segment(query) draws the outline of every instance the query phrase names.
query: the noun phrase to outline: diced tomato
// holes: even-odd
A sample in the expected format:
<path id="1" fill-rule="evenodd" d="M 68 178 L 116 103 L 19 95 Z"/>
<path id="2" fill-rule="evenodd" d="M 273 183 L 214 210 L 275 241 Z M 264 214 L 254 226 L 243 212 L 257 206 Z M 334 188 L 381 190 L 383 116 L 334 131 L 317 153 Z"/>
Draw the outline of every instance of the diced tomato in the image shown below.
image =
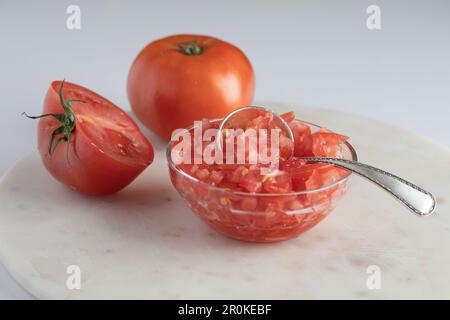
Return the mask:
<path id="1" fill-rule="evenodd" d="M 245 166 L 241 165 L 232 171 L 227 172 L 227 178 L 229 182 L 235 183 L 239 183 L 244 176 L 248 174 L 249 171 Z"/>
<path id="2" fill-rule="evenodd" d="M 213 184 L 217 185 L 221 183 L 225 176 L 223 172 L 221 172 L 223 171 L 213 170 L 210 175 L 211 180 Z"/>
<path id="3" fill-rule="evenodd" d="M 312 172 L 308 179 L 305 182 L 305 186 L 307 190 L 311 190 L 319 188 L 322 186 L 322 177 L 318 170 L 316 169 L 314 170 L 312 170 Z"/>
<path id="4" fill-rule="evenodd" d="M 255 177 L 252 173 L 248 173 L 248 174 L 244 176 L 239 180 L 238 185 L 245 190 L 249 192 L 261 192 L 263 183 Z"/>
<path id="5" fill-rule="evenodd" d="M 311 128 L 305 124 L 298 121 L 293 121 L 290 125 L 292 131 L 294 136 L 294 156 L 298 157 L 307 156 L 313 156 L 312 149 L 312 137 Z"/>
<path id="6" fill-rule="evenodd" d="M 284 193 L 292 191 L 292 187 L 291 176 L 287 172 L 278 170 L 272 175 L 266 176 L 263 181 L 263 186 L 264 190 L 268 193 Z"/>
<path id="7" fill-rule="evenodd" d="M 279 145 L 280 152 L 280 156 L 282 160 L 284 160 L 288 159 L 293 155 L 294 149 L 294 145 L 291 140 L 287 137 L 282 135 L 280 135 L 280 147 Z"/>
<path id="8" fill-rule="evenodd" d="M 299 210 L 303 208 L 304 208 L 304 204 L 300 201 L 297 199 L 298 200 L 294 200 L 290 202 L 289 203 L 288 208 L 291 210 L 296 211 L 294 210 Z"/>
<path id="9" fill-rule="evenodd" d="M 206 180 L 208 177 L 209 179 L 210 173 L 208 169 L 200 169 L 195 172 L 195 176 L 200 180 Z"/>
<path id="10" fill-rule="evenodd" d="M 326 163 L 311 163 L 295 157 L 321 156 L 326 157 L 342 157 L 341 145 L 349 138 L 323 128 L 313 133 L 310 126 L 295 119 L 293 111 L 280 116 L 289 124 L 294 136 L 294 143 L 284 135 L 280 135 L 280 161 L 278 169 L 268 174 L 262 168 L 268 169 L 268 165 L 260 163 L 255 164 L 249 163 L 250 144 L 246 141 L 245 164 L 228 163 L 216 164 L 180 164 L 180 169 L 202 181 L 220 188 L 211 190 L 206 184 L 197 184 L 184 177 L 180 181 L 171 170 L 171 179 L 192 207 L 210 226 L 223 233 L 234 238 L 250 241 L 269 242 L 282 240 L 293 237 L 315 225 L 325 217 L 331 209 L 334 200 L 340 198 L 346 189 L 345 181 L 317 191 L 321 187 L 338 181 L 347 175 L 347 171 Z M 266 113 L 256 112 L 254 118 L 234 119 L 242 129 L 274 129 L 272 116 Z M 209 128 L 217 128 L 217 124 L 202 120 L 203 131 Z M 200 150 L 191 151 L 200 155 L 201 149 L 212 142 L 202 142 Z M 234 160 L 238 159 L 235 153 Z M 195 144 L 191 143 L 193 149 Z"/>
<path id="11" fill-rule="evenodd" d="M 295 113 L 292 111 L 288 112 L 287 112 L 281 115 L 280 117 L 288 123 L 288 124 L 292 122 L 295 118 Z"/>
<path id="12" fill-rule="evenodd" d="M 241 206 L 242 210 L 247 211 L 254 211 L 257 207 L 257 203 L 258 205 L 257 199 L 253 197 L 247 197 L 243 199 L 242 198 Z"/>
<path id="13" fill-rule="evenodd" d="M 341 157 L 340 144 L 344 143 L 348 138 L 346 136 L 334 133 L 328 132 L 324 129 L 320 129 L 319 131 L 314 133 L 311 135 L 312 139 L 312 152 L 315 156 L 328 157 Z"/>
<path id="14" fill-rule="evenodd" d="M 291 158 L 291 159 L 284 161 L 280 164 L 281 169 L 289 172 L 293 172 L 300 169 L 303 169 L 308 163 L 306 160 L 302 159 L 295 158 Z"/>

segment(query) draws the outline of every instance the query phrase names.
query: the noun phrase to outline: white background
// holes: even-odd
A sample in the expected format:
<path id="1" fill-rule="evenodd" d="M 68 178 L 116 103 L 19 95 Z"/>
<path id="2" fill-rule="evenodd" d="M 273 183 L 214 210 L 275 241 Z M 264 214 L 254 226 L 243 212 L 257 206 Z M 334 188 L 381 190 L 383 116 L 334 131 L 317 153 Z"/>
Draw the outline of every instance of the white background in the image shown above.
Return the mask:
<path id="1" fill-rule="evenodd" d="M 219 37 L 240 47 L 253 63 L 257 78 L 256 100 L 276 101 L 341 110 L 374 118 L 408 129 L 450 147 L 450 1 L 374 1 L 263 1 L 160 1 L 11 1 L 0 0 L 0 136 L 2 151 L 0 161 L 0 175 L 4 174 L 14 163 L 35 148 L 35 122 L 20 116 L 22 110 L 35 115 L 41 112 L 43 98 L 51 80 L 64 78 L 91 88 L 125 109 L 129 109 L 125 88 L 128 70 L 135 56 L 149 41 L 176 33 L 199 33 Z M 15 284 L 0 265 L 0 298 L 25 298 L 29 296 Z M 66 9 L 71 3 L 81 6 L 82 30 L 67 30 L 66 25 Z M 366 8 L 372 4 L 380 5 L 382 30 L 371 31 L 366 28 Z"/>

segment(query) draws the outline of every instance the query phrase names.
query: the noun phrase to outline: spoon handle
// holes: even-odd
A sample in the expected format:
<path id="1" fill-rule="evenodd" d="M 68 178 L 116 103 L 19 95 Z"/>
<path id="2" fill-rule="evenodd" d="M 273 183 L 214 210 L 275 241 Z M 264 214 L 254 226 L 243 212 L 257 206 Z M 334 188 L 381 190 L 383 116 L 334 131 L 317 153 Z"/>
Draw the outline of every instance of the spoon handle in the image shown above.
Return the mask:
<path id="1" fill-rule="evenodd" d="M 354 161 L 336 158 L 316 157 L 301 157 L 309 162 L 318 162 L 332 164 L 356 173 L 361 176 L 373 182 L 398 199 L 414 213 L 421 216 L 425 216 L 430 214 L 436 209 L 436 203 L 432 194 L 413 184 L 395 175 L 369 165 Z"/>

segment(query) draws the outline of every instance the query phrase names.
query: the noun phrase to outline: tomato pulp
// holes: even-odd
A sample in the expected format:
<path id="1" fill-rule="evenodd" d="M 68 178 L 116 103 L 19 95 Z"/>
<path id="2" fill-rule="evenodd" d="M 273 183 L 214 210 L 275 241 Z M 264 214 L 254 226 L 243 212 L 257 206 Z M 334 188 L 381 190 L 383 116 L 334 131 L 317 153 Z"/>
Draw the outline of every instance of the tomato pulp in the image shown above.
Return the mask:
<path id="1" fill-rule="evenodd" d="M 143 171 L 153 160 L 153 147 L 130 117 L 122 110 L 109 101 L 88 89 L 75 84 L 58 81 L 53 81 L 47 93 L 44 102 L 44 114 L 65 115 L 63 105 L 69 104 L 74 117 L 73 130 L 66 142 L 62 132 L 57 132 L 52 139 L 52 134 L 63 124 L 54 116 L 40 116 L 38 127 L 38 148 L 43 162 L 48 171 L 59 181 L 76 191 L 90 195 L 104 195 L 116 192 L 125 187 Z"/>

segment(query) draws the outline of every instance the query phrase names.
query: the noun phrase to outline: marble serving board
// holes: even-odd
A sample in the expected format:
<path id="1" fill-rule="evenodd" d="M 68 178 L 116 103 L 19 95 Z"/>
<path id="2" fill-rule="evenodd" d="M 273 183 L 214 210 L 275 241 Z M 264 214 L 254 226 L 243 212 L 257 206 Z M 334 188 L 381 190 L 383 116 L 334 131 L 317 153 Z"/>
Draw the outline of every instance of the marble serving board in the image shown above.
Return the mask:
<path id="1" fill-rule="evenodd" d="M 373 185 L 359 177 L 352 176 L 348 194 L 323 222 L 296 239 L 274 244 L 252 244 L 229 239 L 213 231 L 191 212 L 171 185 L 161 141 L 153 139 L 157 148 L 155 161 L 134 183 L 116 195 L 97 198 L 76 194 L 53 180 L 43 167 L 36 152 L 20 161 L 4 177 L 0 186 L 0 260 L 20 285 L 37 298 L 79 299 L 83 298 L 192 299 L 229 299 L 250 298 L 259 299 L 376 298 L 450 298 L 450 151 L 446 148 L 398 128 L 357 116 L 326 110 L 271 104 L 279 111 L 298 110 L 298 117 L 350 136 L 361 160 L 405 177 L 435 194 L 438 204 L 436 214 L 423 218 L 415 217 L 398 202 Z M 69 289 L 67 268 L 74 265 L 80 268 L 81 289 Z M 373 283 L 374 270 L 380 271 Z"/>

